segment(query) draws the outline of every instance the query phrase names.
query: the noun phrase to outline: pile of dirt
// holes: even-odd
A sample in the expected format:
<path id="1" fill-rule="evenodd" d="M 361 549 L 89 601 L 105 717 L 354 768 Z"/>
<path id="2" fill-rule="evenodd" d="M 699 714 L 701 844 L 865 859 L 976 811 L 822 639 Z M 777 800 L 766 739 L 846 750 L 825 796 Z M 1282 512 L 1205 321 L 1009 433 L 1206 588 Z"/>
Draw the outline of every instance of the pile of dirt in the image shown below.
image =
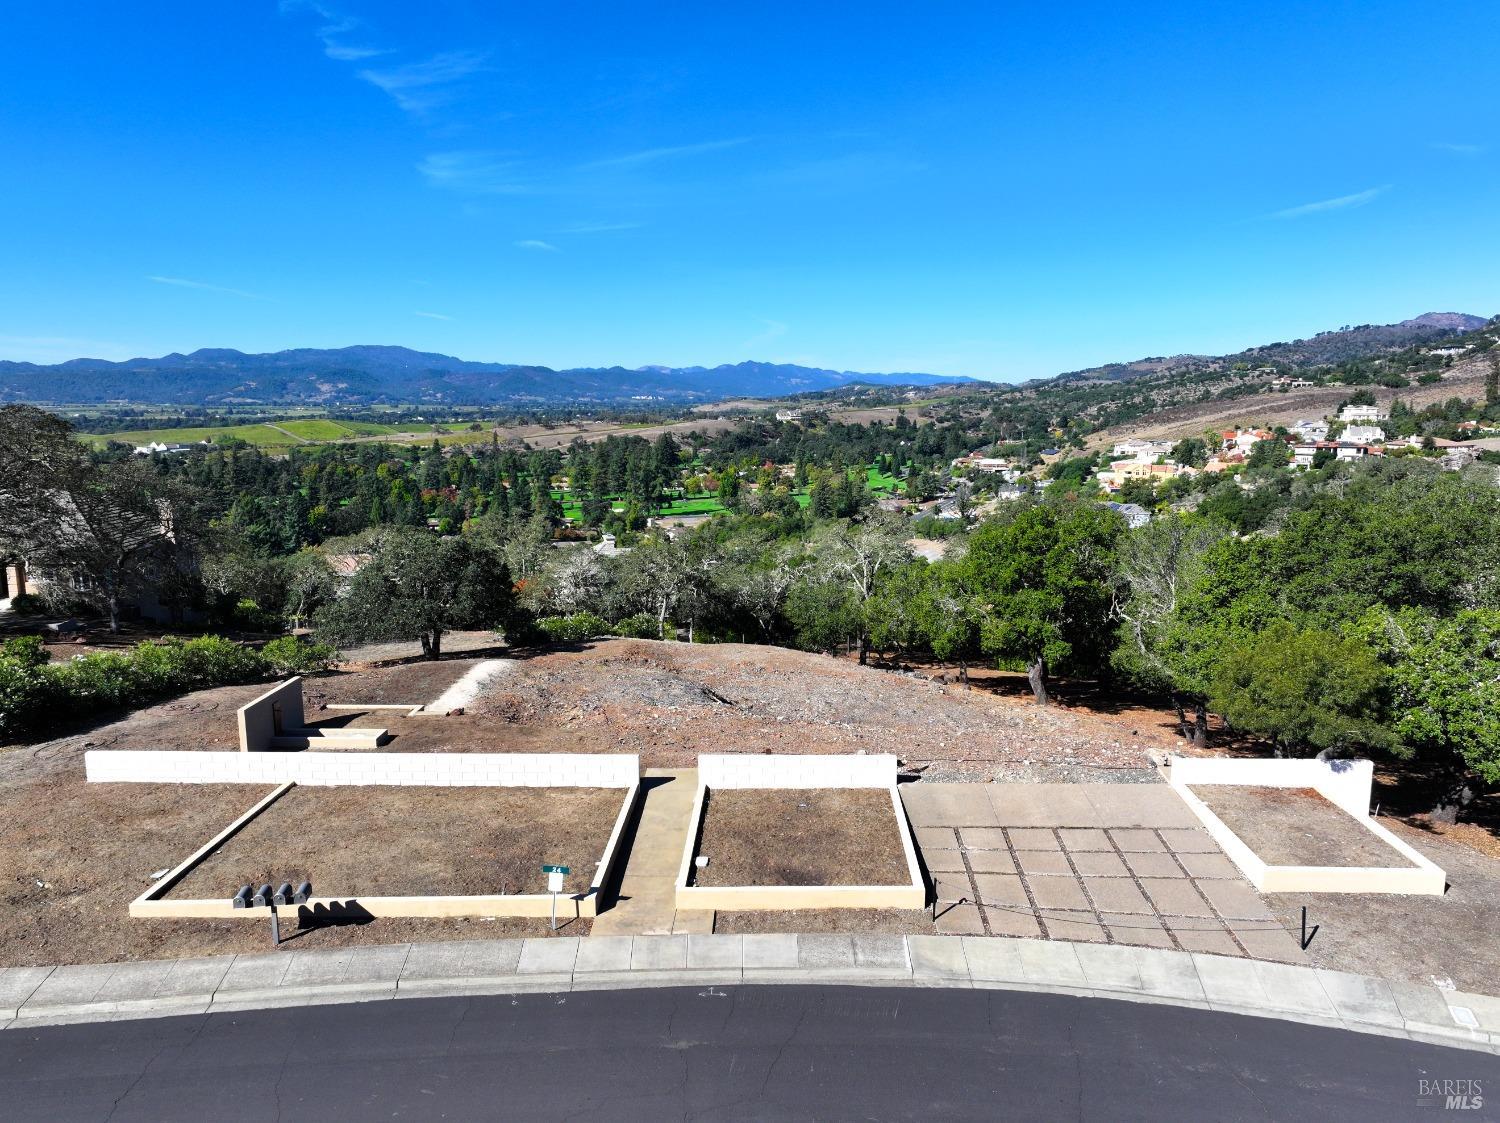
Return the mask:
<path id="1" fill-rule="evenodd" d="M 891 752 L 908 764 L 945 778 L 990 778 L 1028 768 L 1149 769 L 1148 750 L 1163 751 L 1179 743 L 1171 733 L 1152 727 L 1133 732 L 1080 713 L 932 681 L 926 676 L 862 667 L 852 661 L 774 647 L 732 644 L 700 645 L 638 640 L 606 640 L 579 649 L 551 651 L 520 661 L 477 699 L 469 712 L 516 726 L 562 729 L 585 736 L 597 750 L 639 752 L 648 767 L 691 767 L 699 752 L 800 753 Z"/>
<path id="2" fill-rule="evenodd" d="M 904 884 L 910 881 L 898 825 L 888 791 L 881 789 L 717 789 L 708 791 L 697 854 L 710 858 L 707 867 L 693 872 L 694 884 L 702 886 L 803 886 Z"/>

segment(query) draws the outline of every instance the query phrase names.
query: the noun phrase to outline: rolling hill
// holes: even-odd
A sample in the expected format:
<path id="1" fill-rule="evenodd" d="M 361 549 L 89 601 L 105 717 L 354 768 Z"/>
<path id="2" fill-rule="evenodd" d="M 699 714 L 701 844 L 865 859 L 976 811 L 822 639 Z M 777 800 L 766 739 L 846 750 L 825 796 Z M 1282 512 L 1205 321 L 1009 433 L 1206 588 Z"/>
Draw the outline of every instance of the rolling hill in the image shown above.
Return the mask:
<path id="1" fill-rule="evenodd" d="M 0 400 L 85 404 L 120 400 L 149 404 L 222 405 L 495 404 L 569 402 L 605 404 L 645 400 L 679 403 L 711 401 L 738 396 L 773 397 L 856 384 L 921 386 L 974 380 L 918 373 L 874 374 L 755 362 L 707 367 L 587 368 L 556 370 L 540 366 L 470 361 L 393 346 L 354 346 L 332 350 L 296 349 L 259 355 L 221 348 L 121 361 L 78 359 L 53 365 L 0 361 Z"/>

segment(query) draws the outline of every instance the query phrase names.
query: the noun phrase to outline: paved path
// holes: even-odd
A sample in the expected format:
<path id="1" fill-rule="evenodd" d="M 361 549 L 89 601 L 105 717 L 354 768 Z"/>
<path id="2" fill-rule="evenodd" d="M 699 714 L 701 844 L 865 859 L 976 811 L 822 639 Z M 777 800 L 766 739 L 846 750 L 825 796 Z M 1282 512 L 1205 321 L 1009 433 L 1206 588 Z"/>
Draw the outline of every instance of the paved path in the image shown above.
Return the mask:
<path id="1" fill-rule="evenodd" d="M 606 989 L 672 986 L 717 987 L 752 983 L 825 984 L 1043 991 L 1255 1015 L 1500 1053 L 1500 999 L 1307 967 L 1163 949 L 992 937 L 767 934 L 556 937 L 382 946 L 131 963 L 0 970 L 0 1028 L 19 1033 L 40 1025 L 377 1000 L 540 992 L 557 995 Z"/>
<path id="2" fill-rule="evenodd" d="M 714 913 L 699 909 L 678 914 L 675 909 L 675 883 L 684 849 L 697 783 L 697 769 L 646 769 L 643 775 L 643 804 L 634 837 L 626 849 L 628 857 L 616 905 L 594 920 L 591 930 L 596 936 L 659 935 L 711 932 Z"/>
<path id="3" fill-rule="evenodd" d="M 424 1119 L 1023 1119 L 1410 1120 L 1446 1104 L 1422 1081 L 1473 1081 L 1485 1092 L 1500 1086 L 1500 1059 L 1418 1043 L 1193 1010 L 1044 994 L 871 988 L 867 987 L 675 987 L 635 992 L 433 999 L 371 1007 L 347 1006 L 179 1017 L 134 1023 L 55 1027 L 0 1035 L 0 1098 L 7 1120 L 99 1120 Z"/>

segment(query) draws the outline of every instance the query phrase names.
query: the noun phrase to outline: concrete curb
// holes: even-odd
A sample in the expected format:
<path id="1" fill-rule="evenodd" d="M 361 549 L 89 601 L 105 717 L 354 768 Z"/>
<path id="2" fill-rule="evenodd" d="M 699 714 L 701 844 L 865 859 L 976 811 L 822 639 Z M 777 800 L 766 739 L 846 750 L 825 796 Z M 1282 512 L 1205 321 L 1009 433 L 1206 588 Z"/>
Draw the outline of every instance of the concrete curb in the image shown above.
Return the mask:
<path id="1" fill-rule="evenodd" d="M 1157 1003 L 1300 1022 L 1500 1054 L 1500 998 L 1309 967 L 1148 948 L 991 937 L 769 934 L 543 938 L 381 946 L 110 964 L 0 969 L 0 1029 L 393 999 L 680 986 L 713 987 L 778 984 L 906 986 L 1017 990 Z"/>

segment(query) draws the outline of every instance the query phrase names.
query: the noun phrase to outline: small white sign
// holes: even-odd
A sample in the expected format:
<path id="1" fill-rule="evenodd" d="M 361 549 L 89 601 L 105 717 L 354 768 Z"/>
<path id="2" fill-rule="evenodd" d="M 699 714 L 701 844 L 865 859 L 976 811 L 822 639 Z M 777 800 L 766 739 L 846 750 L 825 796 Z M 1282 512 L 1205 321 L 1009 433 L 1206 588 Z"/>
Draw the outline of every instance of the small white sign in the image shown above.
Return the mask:
<path id="1" fill-rule="evenodd" d="M 563 892 L 563 886 L 564 874 L 559 871 L 552 871 L 548 873 L 548 891 L 553 894 Z"/>

